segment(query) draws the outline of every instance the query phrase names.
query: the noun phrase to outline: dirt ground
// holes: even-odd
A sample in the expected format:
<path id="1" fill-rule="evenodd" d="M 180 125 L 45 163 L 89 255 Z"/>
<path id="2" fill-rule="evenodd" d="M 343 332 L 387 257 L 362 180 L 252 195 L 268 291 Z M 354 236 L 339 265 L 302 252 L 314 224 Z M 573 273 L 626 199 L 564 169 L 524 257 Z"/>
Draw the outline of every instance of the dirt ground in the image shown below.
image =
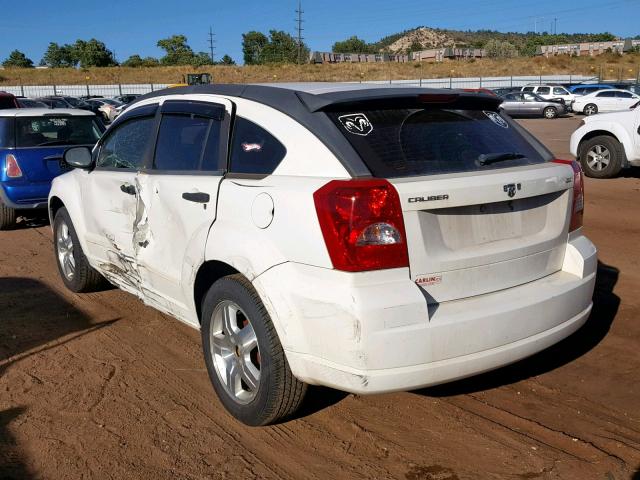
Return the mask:
<path id="1" fill-rule="evenodd" d="M 129 295 L 117 290 L 79 296 L 67 292 L 59 279 L 52 252 L 50 228 L 37 218 L 12 231 L 0 233 L 0 478 L 95 479 L 160 479 L 251 478 L 288 479 L 396 478 L 410 480 L 499 479 L 640 479 L 640 257 L 638 241 L 640 237 L 640 172 L 635 170 L 615 180 L 587 181 L 585 231 L 599 248 L 601 261 L 592 317 L 580 331 L 556 346 L 520 363 L 468 380 L 415 392 L 363 397 L 317 388 L 312 390 L 299 418 L 277 426 L 256 429 L 242 426 L 227 415 L 215 397 L 203 364 L 199 333 L 147 307 Z M 559 119 L 522 121 L 560 157 L 568 158 L 568 137 L 580 119 Z"/>

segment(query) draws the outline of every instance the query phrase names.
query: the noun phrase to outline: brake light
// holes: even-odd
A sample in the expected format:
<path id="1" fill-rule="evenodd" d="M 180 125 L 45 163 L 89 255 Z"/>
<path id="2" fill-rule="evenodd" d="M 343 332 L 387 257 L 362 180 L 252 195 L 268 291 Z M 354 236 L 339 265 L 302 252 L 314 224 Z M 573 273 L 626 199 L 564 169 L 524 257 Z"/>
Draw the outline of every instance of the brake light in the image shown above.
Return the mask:
<path id="1" fill-rule="evenodd" d="M 553 162 L 570 165 L 572 168 L 574 173 L 573 180 L 573 195 L 571 220 L 569 230 L 570 232 L 582 227 L 583 223 L 584 205 L 584 179 L 582 170 L 580 164 L 574 160 L 563 160 L 557 159 Z"/>
<path id="2" fill-rule="evenodd" d="M 333 265 L 335 269 L 352 272 L 403 267 L 408 267 L 408 255 L 405 230 L 400 201 L 397 191 L 388 181 L 380 179 L 369 179 L 365 180 L 332 180 L 314 193 L 314 201 L 322 233 Z"/>
<path id="3" fill-rule="evenodd" d="M 22 177 L 23 174 L 17 161 L 16 157 L 12 154 L 7 154 L 5 158 L 5 173 L 8 178 L 17 178 Z"/>

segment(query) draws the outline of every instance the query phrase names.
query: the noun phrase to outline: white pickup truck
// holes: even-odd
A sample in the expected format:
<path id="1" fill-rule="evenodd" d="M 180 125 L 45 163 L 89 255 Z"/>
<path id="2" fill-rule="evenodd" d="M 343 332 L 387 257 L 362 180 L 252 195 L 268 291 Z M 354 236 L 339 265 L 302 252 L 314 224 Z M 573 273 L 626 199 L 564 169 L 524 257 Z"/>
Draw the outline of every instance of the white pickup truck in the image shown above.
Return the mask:
<path id="1" fill-rule="evenodd" d="M 622 168 L 633 166 L 640 166 L 640 103 L 637 103 L 628 110 L 597 115 L 583 119 L 578 129 L 572 134 L 570 142 L 570 152 L 579 160 L 586 175 L 590 177 L 601 178 L 610 178 L 616 176 Z"/>

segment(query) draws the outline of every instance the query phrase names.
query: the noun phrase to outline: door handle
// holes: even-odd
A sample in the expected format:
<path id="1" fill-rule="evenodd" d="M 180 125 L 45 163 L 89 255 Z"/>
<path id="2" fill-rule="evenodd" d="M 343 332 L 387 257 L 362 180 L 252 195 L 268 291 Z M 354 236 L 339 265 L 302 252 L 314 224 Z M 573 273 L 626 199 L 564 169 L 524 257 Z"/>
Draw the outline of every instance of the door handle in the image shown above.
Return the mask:
<path id="1" fill-rule="evenodd" d="M 208 193 L 200 192 L 184 192 L 182 194 L 182 198 L 188 201 L 199 203 L 208 203 L 210 200 L 210 196 Z"/>
<path id="2" fill-rule="evenodd" d="M 127 183 L 120 185 L 120 190 L 124 193 L 131 195 L 136 195 L 136 191 L 134 186 L 129 184 L 125 184 Z"/>

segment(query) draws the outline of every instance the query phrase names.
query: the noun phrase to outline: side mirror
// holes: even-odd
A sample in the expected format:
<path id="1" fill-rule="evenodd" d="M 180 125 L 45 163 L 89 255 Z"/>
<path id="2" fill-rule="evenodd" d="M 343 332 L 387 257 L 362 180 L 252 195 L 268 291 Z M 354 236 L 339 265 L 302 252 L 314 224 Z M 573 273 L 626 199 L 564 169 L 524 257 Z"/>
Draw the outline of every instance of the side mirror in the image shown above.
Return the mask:
<path id="1" fill-rule="evenodd" d="M 64 152 L 63 157 L 64 161 L 69 165 L 75 168 L 90 169 L 93 163 L 91 148 L 84 146 L 78 146 L 69 148 Z"/>

